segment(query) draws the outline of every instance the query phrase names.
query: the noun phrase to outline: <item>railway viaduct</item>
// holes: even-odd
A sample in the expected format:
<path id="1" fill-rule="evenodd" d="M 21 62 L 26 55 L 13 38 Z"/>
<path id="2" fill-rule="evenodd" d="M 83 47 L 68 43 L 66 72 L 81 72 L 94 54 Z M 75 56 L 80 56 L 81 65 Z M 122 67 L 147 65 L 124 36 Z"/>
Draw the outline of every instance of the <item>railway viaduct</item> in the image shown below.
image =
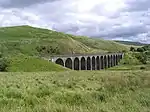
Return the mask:
<path id="1" fill-rule="evenodd" d="M 122 53 L 108 53 L 106 54 L 88 54 L 84 55 L 80 54 L 72 55 L 63 55 L 55 56 L 51 57 L 50 61 L 51 61 L 62 66 L 75 70 L 100 70 L 105 69 L 118 65 L 118 64 L 123 57 L 125 55 Z"/>

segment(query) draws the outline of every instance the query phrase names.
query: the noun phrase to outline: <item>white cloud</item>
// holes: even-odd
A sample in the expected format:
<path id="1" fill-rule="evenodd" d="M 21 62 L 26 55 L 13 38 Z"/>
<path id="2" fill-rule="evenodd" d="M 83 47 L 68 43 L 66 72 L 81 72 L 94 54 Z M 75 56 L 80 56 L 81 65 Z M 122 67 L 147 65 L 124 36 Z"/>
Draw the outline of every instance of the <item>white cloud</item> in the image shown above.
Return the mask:
<path id="1" fill-rule="evenodd" d="M 0 3 L 5 5 L 1 5 L 0 18 L 0 26 L 17 25 L 26 24 L 34 26 L 43 27 L 56 30 L 79 35 L 94 36 L 99 37 L 103 37 L 107 39 L 120 39 L 145 42 L 146 40 L 150 42 L 148 32 L 150 29 L 150 21 L 149 19 L 150 15 L 150 11 L 149 7 L 150 1 L 146 0 L 90 0 L 46 0 L 41 5 L 39 0 L 33 1 L 26 0 L 26 2 L 18 2 L 18 0 L 14 0 L 14 4 L 10 5 L 7 5 L 7 9 L 5 8 L 7 4 L 13 3 L 12 0 L 6 1 L 8 2 L 2 1 Z"/>

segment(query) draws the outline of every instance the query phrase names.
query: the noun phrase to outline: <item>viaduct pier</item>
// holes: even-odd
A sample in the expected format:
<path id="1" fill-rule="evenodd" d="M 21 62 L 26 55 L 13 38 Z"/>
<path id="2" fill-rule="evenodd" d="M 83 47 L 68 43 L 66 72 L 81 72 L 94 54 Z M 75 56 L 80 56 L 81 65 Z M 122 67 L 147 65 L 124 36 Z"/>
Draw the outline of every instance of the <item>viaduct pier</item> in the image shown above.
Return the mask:
<path id="1" fill-rule="evenodd" d="M 107 53 L 105 54 L 85 54 L 81 55 L 83 54 L 69 55 L 64 55 L 52 56 L 50 60 L 51 61 L 62 66 L 69 68 L 73 70 L 100 70 L 105 69 L 118 65 L 118 64 L 123 57 L 125 55 L 122 53 Z"/>

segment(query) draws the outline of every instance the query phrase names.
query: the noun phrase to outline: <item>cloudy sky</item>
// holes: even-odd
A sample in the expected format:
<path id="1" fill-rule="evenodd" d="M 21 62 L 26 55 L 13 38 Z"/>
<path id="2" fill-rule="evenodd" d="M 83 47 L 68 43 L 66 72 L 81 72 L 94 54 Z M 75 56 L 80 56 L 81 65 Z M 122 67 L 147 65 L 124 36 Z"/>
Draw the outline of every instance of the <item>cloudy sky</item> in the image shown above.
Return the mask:
<path id="1" fill-rule="evenodd" d="M 93 37 L 97 37 L 107 39 L 125 40 L 134 41 L 138 41 L 148 43 L 150 43 L 150 0 L 0 0 L 0 26 L 5 26 L 24 25 L 28 25 L 56 30 L 77 35 L 83 35 Z"/>

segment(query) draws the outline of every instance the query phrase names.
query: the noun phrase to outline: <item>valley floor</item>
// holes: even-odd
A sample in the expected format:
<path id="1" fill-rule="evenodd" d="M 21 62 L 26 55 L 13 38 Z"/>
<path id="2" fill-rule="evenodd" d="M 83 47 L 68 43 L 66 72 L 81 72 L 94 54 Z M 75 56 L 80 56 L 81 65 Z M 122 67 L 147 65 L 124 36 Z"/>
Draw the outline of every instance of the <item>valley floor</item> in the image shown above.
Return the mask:
<path id="1" fill-rule="evenodd" d="M 0 112 L 142 112 L 150 112 L 150 71 L 145 71 L 139 70 L 135 71 L 129 70 L 131 71 L 107 71 L 82 71 L 78 72 L 74 71 L 56 72 L 38 72 L 26 73 L 28 72 L 23 73 L 19 72 L 20 73 L 0 73 Z"/>

